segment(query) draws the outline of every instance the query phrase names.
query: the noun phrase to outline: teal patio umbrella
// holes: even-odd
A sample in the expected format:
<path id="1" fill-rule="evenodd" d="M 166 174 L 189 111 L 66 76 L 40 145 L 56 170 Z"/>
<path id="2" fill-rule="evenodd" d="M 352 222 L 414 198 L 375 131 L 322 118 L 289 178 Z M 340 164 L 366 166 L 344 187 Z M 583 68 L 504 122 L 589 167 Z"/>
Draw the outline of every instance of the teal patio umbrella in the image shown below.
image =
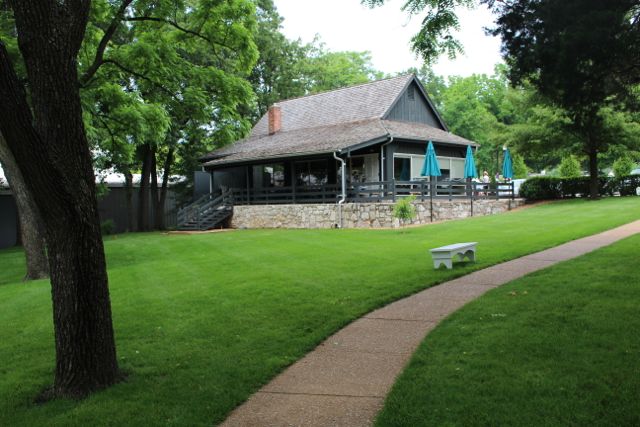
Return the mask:
<path id="1" fill-rule="evenodd" d="M 512 179 L 513 177 L 513 166 L 511 157 L 508 147 L 504 152 L 503 166 L 502 170 L 502 174 L 505 179 Z"/>
<path id="2" fill-rule="evenodd" d="M 475 178 L 478 176 L 474 158 L 471 146 L 468 146 L 467 149 L 465 161 L 464 178 Z"/>
<path id="3" fill-rule="evenodd" d="M 436 177 L 436 182 L 438 176 L 441 176 L 441 172 L 438 163 L 434 147 L 432 141 L 429 141 L 425 156 L 423 167 L 421 172 L 421 176 Z M 433 222 L 433 201 L 434 183 L 432 180 L 430 183 L 430 204 L 431 222 Z"/>
<path id="4" fill-rule="evenodd" d="M 465 160 L 464 174 L 464 178 L 470 181 L 478 176 L 474 158 L 471 146 L 467 146 L 467 150 Z M 470 182 L 471 189 L 470 194 L 471 202 L 471 214 L 473 217 L 473 186 Z"/>
<path id="5" fill-rule="evenodd" d="M 421 176 L 425 176 L 434 177 L 441 176 L 441 172 L 438 163 L 434 147 L 432 141 L 429 142 L 425 155 L 424 163 L 421 172 Z"/>

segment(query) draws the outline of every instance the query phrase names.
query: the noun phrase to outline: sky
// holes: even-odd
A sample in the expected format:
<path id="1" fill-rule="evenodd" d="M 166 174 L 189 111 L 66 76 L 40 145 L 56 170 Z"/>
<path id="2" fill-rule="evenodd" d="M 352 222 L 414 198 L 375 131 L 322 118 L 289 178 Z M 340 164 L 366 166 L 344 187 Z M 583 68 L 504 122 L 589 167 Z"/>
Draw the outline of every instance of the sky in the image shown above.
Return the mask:
<path id="1" fill-rule="evenodd" d="M 304 42 L 311 42 L 316 34 L 320 35 L 321 39 L 330 51 L 371 51 L 373 67 L 386 73 L 400 72 L 411 67 L 418 68 L 423 64 L 410 49 L 410 39 L 419 31 L 421 19 L 420 15 L 409 18 L 408 14 L 400 10 L 404 0 L 388 0 L 384 6 L 372 9 L 362 6 L 359 0 L 324 0 L 320 2 L 308 0 L 274 0 L 280 15 L 284 17 L 283 32 L 289 39 L 300 39 Z M 452 61 L 443 56 L 433 67 L 435 73 L 444 76 L 456 75 L 467 76 L 476 73 L 492 74 L 496 63 L 500 62 L 500 39 L 485 35 L 483 28 L 492 24 L 493 18 L 485 6 L 470 10 L 463 8 L 458 10 L 461 28 L 457 35 L 458 40 L 462 42 L 465 52 Z"/>

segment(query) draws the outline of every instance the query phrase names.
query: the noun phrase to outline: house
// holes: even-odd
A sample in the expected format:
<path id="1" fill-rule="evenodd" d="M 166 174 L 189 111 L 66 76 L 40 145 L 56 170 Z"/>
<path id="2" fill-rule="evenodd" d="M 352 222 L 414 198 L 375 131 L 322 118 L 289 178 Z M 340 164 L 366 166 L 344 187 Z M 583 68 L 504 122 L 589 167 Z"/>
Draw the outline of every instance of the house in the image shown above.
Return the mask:
<path id="1" fill-rule="evenodd" d="M 451 133 L 437 111 L 418 79 L 411 74 L 277 102 L 256 124 L 248 137 L 231 145 L 211 152 L 202 159 L 204 170 L 211 172 L 211 188 L 216 189 L 222 186 L 252 190 L 268 187 L 304 187 L 340 183 L 342 160 L 345 164 L 347 185 L 368 182 L 378 182 L 390 180 L 409 181 L 422 178 L 420 173 L 428 140 L 434 142 L 442 173 L 441 179 L 463 178 L 465 149 L 469 145 L 476 147 L 476 143 Z"/>
<path id="2" fill-rule="evenodd" d="M 201 189 L 201 198 L 178 212 L 178 224 L 181 229 L 204 229 L 217 227 L 229 220 L 232 227 L 382 227 L 393 226 L 393 200 L 406 195 L 416 195 L 418 222 L 498 212 L 512 207 L 513 186 L 476 189 L 473 183 L 464 180 L 465 155 L 469 146 L 476 148 L 478 144 L 450 132 L 417 77 L 412 74 L 367 83 L 278 102 L 258 121 L 247 138 L 211 152 L 201 159 L 203 171 L 196 174 L 196 187 Z M 433 141 L 442 175 L 435 182 L 421 176 L 428 141 Z M 478 195 L 493 201 L 473 202 Z"/>

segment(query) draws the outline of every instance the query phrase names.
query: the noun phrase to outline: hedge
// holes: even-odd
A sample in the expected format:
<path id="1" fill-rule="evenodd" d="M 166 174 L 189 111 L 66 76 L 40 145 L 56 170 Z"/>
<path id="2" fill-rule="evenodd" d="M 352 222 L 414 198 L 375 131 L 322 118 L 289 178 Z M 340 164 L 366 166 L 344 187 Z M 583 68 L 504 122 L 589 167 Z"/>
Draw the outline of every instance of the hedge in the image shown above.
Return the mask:
<path id="1" fill-rule="evenodd" d="M 533 177 L 525 181 L 520 187 L 519 196 L 529 200 L 546 200 L 567 198 L 571 198 L 579 196 L 587 196 L 589 192 L 590 177 L 567 178 L 549 177 Z M 631 175 L 618 178 L 599 176 L 599 194 L 612 196 L 618 192 L 621 196 L 636 195 L 636 188 L 640 186 L 640 175 Z"/>

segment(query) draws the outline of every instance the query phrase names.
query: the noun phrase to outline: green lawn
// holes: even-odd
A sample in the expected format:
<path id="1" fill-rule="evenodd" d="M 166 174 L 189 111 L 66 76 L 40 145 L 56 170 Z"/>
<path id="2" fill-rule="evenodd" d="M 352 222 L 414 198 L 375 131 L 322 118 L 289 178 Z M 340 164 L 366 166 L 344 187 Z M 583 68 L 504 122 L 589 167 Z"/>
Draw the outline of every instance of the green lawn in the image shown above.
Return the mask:
<path id="1" fill-rule="evenodd" d="M 594 203 L 579 200 L 550 204 L 501 215 L 451 222 L 404 230 L 257 230 L 194 235 L 135 234 L 112 237 L 106 241 L 115 330 L 121 367 L 129 373 L 127 381 L 80 402 L 60 400 L 41 405 L 32 404 L 34 397 L 51 382 L 54 358 L 49 285 L 44 281 L 25 284 L 18 282 L 23 274 L 22 255 L 18 250 L 0 251 L 0 425 L 210 425 L 225 418 L 226 414 L 271 378 L 343 325 L 383 304 L 455 276 L 606 229 L 640 218 L 640 200 L 636 198 L 609 198 Z M 427 248 L 460 241 L 478 241 L 478 263 L 459 266 L 451 271 L 433 271 Z"/>
<path id="2" fill-rule="evenodd" d="M 640 271 L 637 251 L 640 246 L 640 234 L 611 246 L 522 278 L 490 292 L 453 314 L 429 334 L 394 387 L 377 421 L 377 426 L 476 425 L 533 425 L 640 426 Z"/>

